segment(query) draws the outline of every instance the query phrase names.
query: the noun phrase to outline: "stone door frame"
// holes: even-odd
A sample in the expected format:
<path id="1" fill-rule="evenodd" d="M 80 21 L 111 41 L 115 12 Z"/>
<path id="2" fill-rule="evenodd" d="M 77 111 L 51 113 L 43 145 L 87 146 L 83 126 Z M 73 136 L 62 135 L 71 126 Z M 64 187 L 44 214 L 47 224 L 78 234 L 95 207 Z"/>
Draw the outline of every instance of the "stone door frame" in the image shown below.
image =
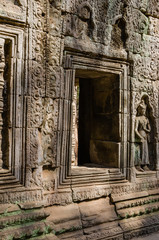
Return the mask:
<path id="1" fill-rule="evenodd" d="M 101 57 L 99 58 L 94 57 L 94 58 L 81 54 L 77 54 L 73 52 L 66 51 L 64 55 L 64 85 L 61 91 L 62 101 L 61 105 L 60 114 L 64 113 L 60 120 L 61 132 L 62 132 L 61 141 L 59 136 L 57 149 L 59 149 L 57 159 L 60 166 L 60 183 L 64 182 L 71 174 L 71 165 L 72 131 L 72 105 L 74 84 L 75 80 L 76 70 L 95 70 L 99 72 L 103 72 L 111 74 L 117 74 L 119 77 L 119 85 L 120 97 L 119 112 L 121 117 L 120 124 L 121 141 L 120 154 L 120 160 L 119 167 L 124 176 L 128 178 L 128 161 L 129 157 L 128 144 L 128 137 L 129 115 L 129 98 L 130 94 L 128 80 L 129 68 L 129 64 L 125 61 L 115 60 Z"/>
<path id="2" fill-rule="evenodd" d="M 15 176 L 17 180 L 24 184 L 25 174 L 25 147 L 24 143 L 25 135 L 25 119 L 24 115 L 26 114 L 25 108 L 24 91 L 24 81 L 27 75 L 27 67 L 24 73 L 24 63 L 26 55 L 24 49 L 24 31 L 20 27 L 1 25 L 0 28 L 0 38 L 9 41 L 11 46 L 11 54 L 10 58 L 11 67 L 9 77 L 10 98 L 9 107 L 10 114 L 9 125 L 9 169 L 14 176 Z"/>

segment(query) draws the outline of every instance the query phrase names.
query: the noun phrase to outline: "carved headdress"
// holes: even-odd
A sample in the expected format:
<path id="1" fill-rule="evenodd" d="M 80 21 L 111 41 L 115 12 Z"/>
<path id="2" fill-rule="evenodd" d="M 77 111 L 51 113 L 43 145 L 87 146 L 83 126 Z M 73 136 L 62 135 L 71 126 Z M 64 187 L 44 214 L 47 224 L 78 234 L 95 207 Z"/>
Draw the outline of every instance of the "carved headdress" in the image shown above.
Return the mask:
<path id="1" fill-rule="evenodd" d="M 142 99 L 137 109 L 137 115 L 139 115 L 142 110 L 145 110 L 146 112 L 147 106 L 145 103 L 144 99 Z"/>

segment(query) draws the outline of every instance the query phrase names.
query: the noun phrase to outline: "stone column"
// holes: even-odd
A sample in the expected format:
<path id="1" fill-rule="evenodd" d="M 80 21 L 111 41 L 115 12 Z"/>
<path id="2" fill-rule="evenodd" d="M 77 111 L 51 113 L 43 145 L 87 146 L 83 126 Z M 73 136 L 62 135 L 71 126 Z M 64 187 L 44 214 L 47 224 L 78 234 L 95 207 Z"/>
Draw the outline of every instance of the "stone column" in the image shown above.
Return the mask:
<path id="1" fill-rule="evenodd" d="M 3 110 L 3 94 L 4 80 L 4 76 L 3 76 L 5 64 L 4 53 L 4 44 L 5 40 L 1 38 L 0 39 L 0 168 L 1 170 L 3 165 L 2 154 L 2 136 L 3 120 L 2 116 Z"/>

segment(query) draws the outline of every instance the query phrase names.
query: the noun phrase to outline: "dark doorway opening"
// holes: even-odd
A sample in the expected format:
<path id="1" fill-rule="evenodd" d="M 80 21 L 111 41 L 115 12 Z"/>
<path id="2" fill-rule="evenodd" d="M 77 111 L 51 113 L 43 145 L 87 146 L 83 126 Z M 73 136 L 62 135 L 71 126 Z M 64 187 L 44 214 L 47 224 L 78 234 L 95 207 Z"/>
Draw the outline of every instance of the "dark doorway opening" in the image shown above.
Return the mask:
<path id="1" fill-rule="evenodd" d="M 76 95 L 74 98 L 74 105 L 75 107 L 73 113 L 74 122 L 73 133 L 73 149 L 72 153 L 74 158 L 73 165 L 77 166 L 86 165 L 102 166 L 105 167 L 115 168 L 119 167 L 120 151 L 121 134 L 120 123 L 121 119 L 120 106 L 119 76 L 115 74 L 103 74 L 96 72 L 90 72 L 87 71 L 83 72 L 78 72 L 75 83 Z"/>
<path id="2" fill-rule="evenodd" d="M 78 135 L 78 165 L 81 165 L 92 162 L 91 161 L 90 156 L 90 149 L 91 131 L 93 126 L 92 125 L 92 106 L 91 106 L 93 98 L 92 93 L 92 86 L 91 79 L 79 79 L 79 116 Z"/>

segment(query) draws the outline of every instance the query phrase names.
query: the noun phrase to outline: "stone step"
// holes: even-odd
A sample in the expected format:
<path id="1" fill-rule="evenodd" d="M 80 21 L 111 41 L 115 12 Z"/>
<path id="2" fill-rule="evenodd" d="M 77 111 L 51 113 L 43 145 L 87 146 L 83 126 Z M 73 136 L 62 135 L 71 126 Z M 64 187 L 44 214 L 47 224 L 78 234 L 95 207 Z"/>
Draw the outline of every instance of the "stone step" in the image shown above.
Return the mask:
<path id="1" fill-rule="evenodd" d="M 140 237 L 138 236 L 134 237 L 130 240 L 158 240 L 159 238 L 159 231 L 157 230 L 154 231 L 156 232 L 150 232 L 145 235 L 143 236 L 145 237 L 141 236 Z"/>
<path id="2" fill-rule="evenodd" d="M 76 179 L 85 178 L 92 178 L 105 177 L 110 178 L 111 177 L 118 176 L 122 176 L 122 174 L 120 173 L 115 173 L 117 174 L 111 173 L 91 173 L 89 174 L 85 174 L 77 175 L 73 175 L 68 178 L 72 178 L 74 179 L 78 178 Z"/>
<path id="3" fill-rule="evenodd" d="M 123 219 L 142 215 L 146 215 L 149 214 L 153 212 L 159 212 L 159 190 L 157 189 L 154 190 L 149 190 L 140 192 L 136 192 L 127 194 L 124 194 L 121 196 L 117 194 L 111 194 L 111 201 L 115 204 L 117 213 L 119 214 L 117 215 Z"/>
<path id="4" fill-rule="evenodd" d="M 145 171 L 143 172 L 137 172 L 136 175 L 137 178 L 143 178 L 141 179 L 146 178 L 151 178 L 149 177 L 153 178 L 151 177 L 156 177 L 156 171 Z"/>
<path id="5" fill-rule="evenodd" d="M 0 190 L 7 190 L 8 189 L 9 190 L 13 189 L 17 188 L 15 189 L 19 188 L 23 189 L 24 187 L 17 182 L 17 183 L 5 185 L 0 186 Z"/>
<path id="6" fill-rule="evenodd" d="M 80 166 L 76 166 L 71 168 L 71 175 L 69 176 L 60 183 L 60 187 L 61 189 L 68 186 L 68 188 L 71 184 L 73 187 L 80 186 L 90 186 L 95 184 L 96 185 L 103 185 L 109 183 L 109 184 L 118 183 L 126 183 L 128 182 L 118 168 L 106 168 L 94 167 Z"/>
<path id="7" fill-rule="evenodd" d="M 121 194 L 123 195 L 115 194 L 111 194 L 111 199 L 113 203 L 122 202 L 127 200 L 131 200 L 145 197 L 149 196 L 149 195 L 148 191 L 141 191 L 143 192 L 138 192 L 130 193 L 126 194 L 128 193 Z"/>
<path id="8" fill-rule="evenodd" d="M 43 208 L 45 206 L 46 202 L 44 201 L 29 201 L 31 202 L 22 203 L 18 203 L 18 207 L 19 205 L 20 209 L 25 210 L 30 210 L 34 209 Z"/>
<path id="9" fill-rule="evenodd" d="M 0 172 L 0 191 L 3 190 L 8 190 L 6 189 L 10 190 L 10 189 L 22 187 L 19 181 L 15 178 L 10 171 L 6 171 L 4 172 Z"/>
<path id="10" fill-rule="evenodd" d="M 0 217 L 3 217 L 1 215 L 3 215 L 7 213 L 10 213 L 15 212 L 15 213 L 19 211 L 20 211 L 20 209 L 18 205 L 16 204 L 0 204 L 0 213 Z"/>
<path id="11" fill-rule="evenodd" d="M 130 239 L 133 237 L 142 235 L 151 233 L 159 230 L 159 213 L 157 212 L 146 215 L 145 215 L 134 217 L 132 217 L 128 219 L 123 219 L 119 221 L 119 224 L 123 230 L 124 234 L 124 239 Z M 143 240 L 145 239 L 143 236 Z"/>
<path id="12" fill-rule="evenodd" d="M 14 176 L 10 176 L 6 177 L 0 178 L 0 183 L 12 181 L 17 180 Z"/>
<path id="13" fill-rule="evenodd" d="M 12 173 L 11 172 L 11 171 L 7 169 L 1 169 L 0 172 L 0 176 L 4 174 Z"/>
<path id="14" fill-rule="evenodd" d="M 118 210 L 132 207 L 139 206 L 146 204 L 155 202 L 159 202 L 159 195 L 154 196 L 156 195 L 152 196 L 150 196 L 143 198 L 136 199 L 134 200 L 130 200 L 122 202 L 120 202 L 116 203 L 116 209 Z"/>
<path id="15" fill-rule="evenodd" d="M 8 172 L 2 173 L 0 171 L 0 180 L 10 179 L 9 178 L 11 179 L 16 177 L 9 171 Z"/>
<path id="16" fill-rule="evenodd" d="M 19 213 L 23 213 L 25 209 L 26 210 L 33 210 L 42 209 L 45 205 L 45 201 L 31 201 L 33 202 L 29 201 L 31 202 L 20 203 L 12 204 L 0 204 L 0 217 L 7 216 L 8 213 L 10 213 L 14 212 L 14 214 Z"/>
<path id="17" fill-rule="evenodd" d="M 50 214 L 45 214 L 47 213 L 43 210 L 26 211 L 22 211 L 20 210 L 13 213 L 9 213 L 5 212 L 5 213 L 1 215 L 0 220 L 0 229 L 2 229 L 11 226 L 20 225 L 24 223 L 27 223 L 33 221 L 39 221 L 46 218 Z"/>
<path id="18" fill-rule="evenodd" d="M 79 178 L 74 179 L 73 177 L 72 182 L 72 184 L 77 183 L 82 183 L 86 182 L 87 183 L 93 182 L 97 182 L 101 181 L 99 182 L 105 181 L 105 182 L 109 181 L 109 178 L 108 177 L 104 177 L 100 176 L 102 177 L 93 177 L 95 178 L 91 177 L 89 178 L 85 177 L 78 179 Z"/>
<path id="19" fill-rule="evenodd" d="M 66 181 L 75 180 L 77 179 L 79 181 L 82 179 L 97 179 L 101 178 L 105 179 L 103 178 L 108 179 L 118 178 L 122 177 L 120 178 L 125 178 L 125 177 L 124 175 L 120 173 L 121 174 L 98 174 L 82 175 L 75 175 L 77 176 L 71 175 L 73 176 L 68 176 L 66 179 Z"/>
<path id="20" fill-rule="evenodd" d="M 1 181 L 0 179 L 0 186 L 3 185 L 3 186 L 5 185 L 9 185 L 13 186 L 11 185 L 16 184 L 20 182 L 16 179 L 6 179 L 8 180 L 3 180 Z"/>
<path id="21" fill-rule="evenodd" d="M 12 176 L 14 175 L 10 172 L 6 173 L 3 173 L 5 174 L 0 173 L 0 180 L 2 177 L 6 177 L 9 176 L 7 177 Z"/>
<path id="22" fill-rule="evenodd" d="M 152 203 L 146 204 L 139 206 L 128 208 L 123 209 L 119 210 L 117 210 L 118 215 L 122 218 L 128 218 L 134 216 L 139 216 L 145 214 L 150 214 L 148 213 L 159 211 L 159 202 L 155 202 L 157 203 Z"/>
<path id="23" fill-rule="evenodd" d="M 107 177 L 107 179 L 110 175 L 105 173 L 101 173 L 95 174 L 96 173 L 92 174 L 88 174 L 78 175 L 73 175 L 68 178 L 72 178 L 75 179 L 90 178 L 94 178 L 103 177 Z"/>
<path id="24" fill-rule="evenodd" d="M 92 182 L 102 182 L 100 183 L 104 182 L 113 181 L 119 180 L 123 180 L 126 178 L 121 174 L 117 175 L 113 175 L 109 176 L 110 175 L 100 176 L 90 176 L 89 178 L 84 176 L 82 179 L 81 177 L 79 178 L 75 177 L 77 178 L 72 177 L 72 184 L 78 182 L 78 183 L 82 182 L 80 183 L 85 182 L 89 183 Z"/>
<path id="25" fill-rule="evenodd" d="M 48 235 L 44 235 L 37 237 L 30 238 L 30 240 L 59 240 L 59 238 L 53 234 L 46 234 Z"/>
<path id="26" fill-rule="evenodd" d="M 122 177 L 117 178 L 117 177 L 113 179 L 107 178 L 100 178 L 90 179 L 88 180 L 87 178 L 83 179 L 80 181 L 77 179 L 76 180 L 72 179 L 72 185 L 74 185 L 79 184 L 77 185 L 82 184 L 89 184 L 89 185 L 93 183 L 97 183 L 101 184 L 110 182 L 111 181 L 115 181 L 119 180 L 121 181 L 126 179 L 124 178 L 120 178 Z"/>
<path id="27" fill-rule="evenodd" d="M 105 179 L 102 181 L 101 179 L 97 181 L 96 180 L 96 179 L 93 180 L 87 179 L 86 178 L 84 182 L 81 178 L 80 180 L 75 182 L 73 180 L 71 183 L 71 180 L 66 180 L 65 178 L 65 181 L 60 184 L 59 189 L 66 189 L 67 186 L 69 188 L 70 185 L 75 188 L 78 187 L 91 187 L 96 185 L 97 186 L 103 186 L 109 184 L 113 184 L 111 185 L 118 184 L 122 184 L 120 183 L 124 184 L 128 182 L 129 181 L 125 179 L 125 177 L 117 179 L 110 179 L 106 181 L 106 179 Z"/>
<path id="28" fill-rule="evenodd" d="M 74 166 L 76 167 L 72 167 L 71 171 L 71 175 L 73 176 L 77 175 L 75 176 L 84 175 L 88 175 L 97 174 L 95 175 L 102 174 L 116 174 L 120 173 L 120 170 L 117 168 L 113 169 L 115 168 L 104 168 L 94 167 L 78 166 Z"/>
<path id="29" fill-rule="evenodd" d="M 0 239 L 4 240 L 13 239 L 17 240 L 20 239 L 28 239 L 32 238 L 32 236 L 35 240 L 37 236 L 46 235 L 50 233 L 52 229 L 44 221 L 50 214 L 45 211 L 43 207 L 45 203 L 41 202 L 37 202 L 33 201 L 35 202 L 24 203 L 14 204 L 0 204 Z"/>
<path id="30" fill-rule="evenodd" d="M 33 238 L 34 240 L 38 238 L 36 237 L 42 236 L 43 238 L 41 239 L 47 239 L 47 235 L 49 226 L 47 226 L 45 222 L 40 222 L 40 221 L 38 222 L 34 222 L 17 226 L 6 228 L 4 230 L 0 231 L 0 239 L 3 240 L 13 239 L 16 240 L 23 239 L 23 240 L 27 239 L 31 239 Z M 56 238 L 51 238 L 54 240 L 56 240 Z M 48 239 L 50 240 L 50 238 Z"/>

